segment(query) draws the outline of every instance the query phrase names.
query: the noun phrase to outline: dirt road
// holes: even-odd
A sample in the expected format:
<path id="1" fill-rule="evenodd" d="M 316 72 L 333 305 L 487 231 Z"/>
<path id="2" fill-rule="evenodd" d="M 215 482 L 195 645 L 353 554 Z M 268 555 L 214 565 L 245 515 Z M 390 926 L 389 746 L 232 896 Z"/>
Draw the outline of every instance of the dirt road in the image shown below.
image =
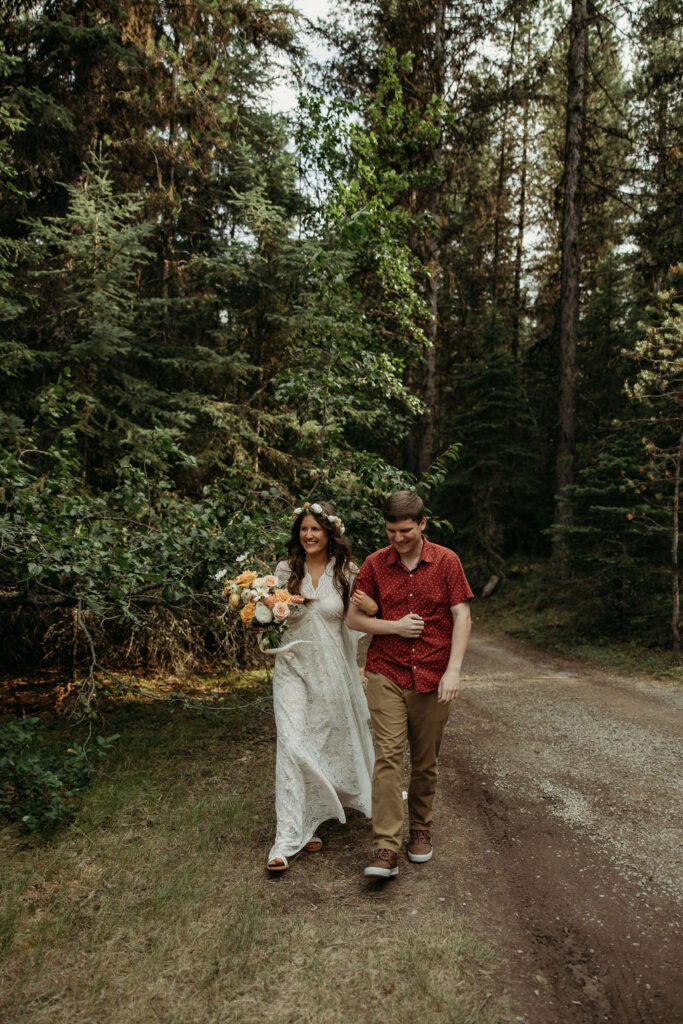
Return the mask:
<path id="1" fill-rule="evenodd" d="M 467 656 L 465 687 L 451 716 L 442 748 L 436 841 L 440 848 L 433 862 L 434 881 L 451 894 L 473 926 L 501 955 L 495 985 L 511 993 L 512 1019 L 530 1024 L 586 1024 L 603 1020 L 623 1024 L 675 1024 L 683 1019 L 680 931 L 681 894 L 680 770 L 681 694 L 670 684 L 619 675 L 529 647 L 477 628 Z"/>

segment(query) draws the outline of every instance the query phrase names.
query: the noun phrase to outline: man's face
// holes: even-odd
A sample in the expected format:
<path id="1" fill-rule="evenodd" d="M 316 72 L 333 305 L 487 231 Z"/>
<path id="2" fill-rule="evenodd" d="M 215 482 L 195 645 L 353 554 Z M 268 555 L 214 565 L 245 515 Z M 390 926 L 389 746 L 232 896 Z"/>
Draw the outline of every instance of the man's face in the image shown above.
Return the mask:
<path id="1" fill-rule="evenodd" d="M 389 543 L 393 546 L 400 556 L 416 553 L 420 548 L 422 541 L 422 534 L 426 525 L 425 517 L 419 523 L 409 517 L 393 522 L 385 521 Z"/>

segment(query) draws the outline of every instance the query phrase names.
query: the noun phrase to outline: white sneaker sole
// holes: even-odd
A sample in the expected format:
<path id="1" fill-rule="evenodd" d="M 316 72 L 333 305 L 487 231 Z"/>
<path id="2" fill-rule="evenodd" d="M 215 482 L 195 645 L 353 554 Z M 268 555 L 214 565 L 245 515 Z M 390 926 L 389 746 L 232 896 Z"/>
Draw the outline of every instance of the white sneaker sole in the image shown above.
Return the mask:
<path id="1" fill-rule="evenodd" d="M 391 868 L 377 868 L 369 866 L 364 869 L 364 874 L 366 877 L 389 878 L 398 876 L 399 871 L 398 866 Z"/>
<path id="2" fill-rule="evenodd" d="M 410 861 L 414 863 L 424 863 L 428 861 L 432 858 L 433 854 L 433 849 L 429 853 L 420 855 L 407 852 L 407 856 Z"/>

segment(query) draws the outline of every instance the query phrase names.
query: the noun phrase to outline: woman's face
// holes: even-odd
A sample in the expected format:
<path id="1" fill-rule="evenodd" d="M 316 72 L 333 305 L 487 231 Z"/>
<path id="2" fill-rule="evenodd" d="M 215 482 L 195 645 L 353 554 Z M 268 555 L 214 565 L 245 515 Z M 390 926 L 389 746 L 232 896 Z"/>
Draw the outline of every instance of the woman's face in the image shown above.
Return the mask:
<path id="1" fill-rule="evenodd" d="M 320 525 L 313 515 L 307 514 L 303 519 L 300 526 L 299 536 L 302 547 L 307 555 L 318 555 L 326 550 L 328 540 L 326 531 Z"/>

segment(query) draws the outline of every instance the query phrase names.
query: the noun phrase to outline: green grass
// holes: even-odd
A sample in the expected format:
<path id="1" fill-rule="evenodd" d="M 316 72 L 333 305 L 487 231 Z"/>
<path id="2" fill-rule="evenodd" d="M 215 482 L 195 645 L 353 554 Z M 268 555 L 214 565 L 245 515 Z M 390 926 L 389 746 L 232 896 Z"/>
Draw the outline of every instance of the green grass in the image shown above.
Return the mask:
<path id="1" fill-rule="evenodd" d="M 504 1003 L 490 996 L 493 958 L 456 911 L 457 899 L 424 874 L 416 881 L 400 878 L 383 890 L 369 890 L 360 873 L 370 839 L 366 821 L 356 814 L 347 827 L 327 825 L 325 853 L 296 859 L 284 879 L 270 879 L 263 868 L 275 826 L 273 801 L 274 729 L 262 682 L 257 677 L 234 696 L 229 713 L 206 717 L 136 699 L 112 704 L 106 711 L 106 731 L 121 734 L 116 749 L 85 794 L 76 821 L 45 840 L 21 835 L 14 826 L 0 830 L 0 1018 L 11 1024 L 103 1024 L 169 1022 L 208 1024 L 306 1024 L 372 1024 L 392 1019 L 422 1019 L 445 1024 L 489 1024 L 506 1020 Z"/>
<path id="2" fill-rule="evenodd" d="M 590 634 L 582 618 L 583 612 L 574 605 L 558 582 L 555 571 L 549 562 L 520 561 L 492 596 L 476 603 L 474 617 L 483 624 L 537 645 L 589 660 L 604 666 L 630 672 L 650 674 L 675 680 L 683 680 L 683 666 L 675 664 L 671 651 L 650 646 L 641 638 L 618 639 L 612 636 Z"/>

